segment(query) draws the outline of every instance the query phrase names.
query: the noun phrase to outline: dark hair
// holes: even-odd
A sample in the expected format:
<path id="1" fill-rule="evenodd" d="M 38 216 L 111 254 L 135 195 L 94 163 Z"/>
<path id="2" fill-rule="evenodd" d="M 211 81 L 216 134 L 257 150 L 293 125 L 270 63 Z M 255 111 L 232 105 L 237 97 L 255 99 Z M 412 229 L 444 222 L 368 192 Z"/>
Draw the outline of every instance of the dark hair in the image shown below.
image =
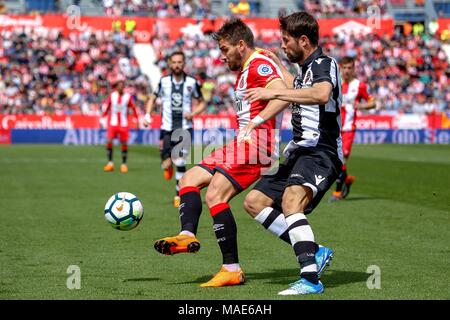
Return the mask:
<path id="1" fill-rule="evenodd" d="M 299 38 L 303 35 L 307 37 L 312 45 L 318 45 L 319 37 L 319 26 L 317 20 L 313 16 L 306 12 L 296 12 L 286 16 L 279 18 L 280 26 L 281 30 L 287 32 L 291 36 L 295 38 Z"/>
<path id="2" fill-rule="evenodd" d="M 219 41 L 223 39 L 228 41 L 231 45 L 237 45 L 240 40 L 243 40 L 249 47 L 254 48 L 254 36 L 251 30 L 241 19 L 237 18 L 232 18 L 224 23 L 220 29 L 216 32 L 212 34 L 212 38 L 217 41 Z"/>
<path id="3" fill-rule="evenodd" d="M 345 56 L 347 57 L 343 57 L 340 61 L 340 64 L 343 65 L 345 65 L 351 63 L 353 65 L 355 65 L 355 59 L 353 57 Z"/>
<path id="4" fill-rule="evenodd" d="M 183 60 L 185 60 L 185 56 L 184 52 L 180 51 L 176 51 L 172 52 L 169 56 L 169 60 L 171 60 L 173 56 L 177 55 L 181 55 L 183 58 Z"/>

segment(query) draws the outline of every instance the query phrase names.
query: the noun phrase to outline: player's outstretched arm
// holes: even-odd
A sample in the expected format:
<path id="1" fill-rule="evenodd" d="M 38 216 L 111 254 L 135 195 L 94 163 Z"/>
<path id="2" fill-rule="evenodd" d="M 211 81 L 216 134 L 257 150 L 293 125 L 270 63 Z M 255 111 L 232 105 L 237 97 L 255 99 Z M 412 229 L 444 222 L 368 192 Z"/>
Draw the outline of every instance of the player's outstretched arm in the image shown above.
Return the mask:
<path id="1" fill-rule="evenodd" d="M 247 89 L 245 98 L 251 103 L 258 100 L 269 100 L 278 99 L 287 102 L 305 105 L 319 105 L 326 104 L 330 97 L 332 90 L 332 84 L 327 81 L 316 83 L 310 88 L 294 89 L 258 88 Z"/>
<path id="2" fill-rule="evenodd" d="M 284 80 L 286 84 L 287 88 L 293 88 L 293 85 L 295 77 L 284 65 L 277 55 L 273 52 L 269 50 L 258 48 L 258 51 L 265 55 L 274 61 L 280 69 L 282 73 Z"/>

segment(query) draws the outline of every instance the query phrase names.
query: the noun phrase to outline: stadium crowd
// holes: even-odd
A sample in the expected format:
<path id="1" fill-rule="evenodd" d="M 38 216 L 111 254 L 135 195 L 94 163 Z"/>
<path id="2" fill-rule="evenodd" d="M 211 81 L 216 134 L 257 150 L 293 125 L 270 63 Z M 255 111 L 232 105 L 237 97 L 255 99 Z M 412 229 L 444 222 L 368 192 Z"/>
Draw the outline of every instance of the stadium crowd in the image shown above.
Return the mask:
<path id="1" fill-rule="evenodd" d="M 36 28 L 32 29 L 16 29 L 12 31 L 4 30 L 0 31 L 0 113 L 31 113 L 40 114 L 45 113 L 68 114 L 80 113 L 87 114 L 98 114 L 110 91 L 111 84 L 118 80 L 127 80 L 128 90 L 136 96 L 138 105 L 142 107 L 147 98 L 150 89 L 148 78 L 141 74 L 137 61 L 132 55 L 132 45 L 134 40 L 127 33 L 115 33 L 109 32 L 92 34 L 88 32 L 77 35 L 73 34 L 69 37 L 64 37 L 59 31 L 45 28 Z"/>
<path id="2" fill-rule="evenodd" d="M 376 35 L 344 36 L 324 37 L 321 42 L 326 52 L 337 59 L 347 56 L 354 56 L 357 61 L 357 77 L 367 83 L 371 92 L 377 99 L 384 112 L 423 113 L 435 111 L 450 111 L 450 67 L 445 53 L 439 40 L 426 34 L 405 36 L 397 33 L 392 36 L 380 37 Z M 232 97 L 234 78 L 219 59 L 219 52 L 214 42 L 207 37 L 185 35 L 182 39 L 175 41 L 168 40 L 168 36 L 164 39 L 156 38 L 152 41 L 157 54 L 159 67 L 167 73 L 167 65 L 164 58 L 173 50 L 180 49 L 184 50 L 192 63 L 187 65 L 187 72 L 196 75 L 205 82 L 203 88 L 208 103 L 208 112 L 217 114 L 233 112 L 233 102 Z M 257 38 L 257 46 L 266 48 L 276 51 L 282 56 L 279 47 L 280 41 L 276 39 L 269 43 Z"/>
<path id="3" fill-rule="evenodd" d="M 0 113 L 32 113 L 99 114 L 101 106 L 111 88 L 111 84 L 118 79 L 127 79 L 128 90 L 136 95 L 138 108 L 142 109 L 151 90 L 147 77 L 142 74 L 132 52 L 133 38 L 127 34 L 107 32 L 91 34 L 87 32 L 67 37 L 55 30 L 35 28 L 15 31 L 1 30 L 0 35 Z M 405 36 L 396 32 L 392 37 L 388 36 L 380 37 L 376 35 L 324 37 L 321 43 L 327 53 L 338 59 L 344 56 L 354 56 L 357 60 L 357 77 L 368 83 L 370 91 L 377 99 L 385 112 L 424 113 L 435 111 L 450 111 L 450 67 L 440 41 L 427 34 Z M 186 72 L 197 77 L 203 84 L 202 90 L 208 104 L 207 112 L 213 114 L 234 114 L 233 88 L 235 77 L 220 60 L 220 53 L 215 42 L 208 35 L 198 34 L 185 35 L 176 41 L 170 40 L 169 35 L 164 33 L 152 38 L 152 44 L 157 57 L 157 64 L 164 74 L 168 71 L 166 57 L 174 50 L 183 50 L 187 57 Z M 280 39 L 265 42 L 259 38 L 256 42 L 257 46 L 279 51 Z M 291 72 L 296 72 L 294 65 Z"/>
<path id="4" fill-rule="evenodd" d="M 305 10 L 312 13 L 317 18 L 322 18 L 337 17 L 341 16 L 350 18 L 351 17 L 368 16 L 368 8 L 372 6 L 377 6 L 380 10 L 380 14 L 383 16 L 387 14 L 387 9 L 386 0 L 362 0 L 358 1 L 354 0 L 296 0 L 296 3 L 299 10 Z"/>
<path id="5" fill-rule="evenodd" d="M 211 5 L 210 0 L 132 0 L 102 0 L 102 4 L 106 15 L 110 16 L 133 15 L 163 17 L 184 17 L 203 18 L 211 16 Z"/>
<path id="6" fill-rule="evenodd" d="M 161 17 L 192 17 L 199 18 L 210 17 L 212 14 L 210 0 L 165 0 L 161 1 L 157 0 L 101 0 L 106 15 L 139 15 Z M 368 7 L 375 5 L 380 8 L 380 13 L 384 16 L 387 12 L 386 0 L 295 0 L 296 5 L 298 10 L 306 10 L 314 15 L 318 18 L 343 16 L 347 17 L 366 16 Z M 259 16 L 261 12 L 262 1 L 258 0 L 228 0 L 229 13 L 238 16 Z M 281 8 L 279 13 L 286 13 L 285 9 Z"/>

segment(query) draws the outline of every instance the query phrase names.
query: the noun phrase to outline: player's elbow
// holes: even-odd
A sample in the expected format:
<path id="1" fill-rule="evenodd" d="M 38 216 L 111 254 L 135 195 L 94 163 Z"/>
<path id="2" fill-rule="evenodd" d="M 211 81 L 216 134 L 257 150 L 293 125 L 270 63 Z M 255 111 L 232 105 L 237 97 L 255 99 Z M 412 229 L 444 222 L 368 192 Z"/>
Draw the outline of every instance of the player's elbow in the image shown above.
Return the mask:
<path id="1" fill-rule="evenodd" d="M 319 105 L 323 105 L 327 104 L 330 98 L 330 93 L 328 92 L 318 91 L 316 97 L 317 102 Z"/>

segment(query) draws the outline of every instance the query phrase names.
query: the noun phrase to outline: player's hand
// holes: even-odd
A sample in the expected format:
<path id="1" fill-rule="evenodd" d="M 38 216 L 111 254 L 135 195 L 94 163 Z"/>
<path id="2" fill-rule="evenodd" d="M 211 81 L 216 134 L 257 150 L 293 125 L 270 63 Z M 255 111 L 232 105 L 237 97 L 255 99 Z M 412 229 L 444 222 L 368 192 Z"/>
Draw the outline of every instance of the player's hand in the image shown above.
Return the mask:
<path id="1" fill-rule="evenodd" d="M 152 118 L 150 114 L 148 113 L 146 113 L 144 117 L 144 122 L 143 122 L 145 127 L 149 126 L 152 122 Z"/>
<path id="2" fill-rule="evenodd" d="M 239 146 L 242 142 L 251 143 L 251 135 L 255 127 L 255 125 L 251 122 L 250 122 L 243 128 L 238 132 L 237 141 L 237 142 Z"/>
<path id="3" fill-rule="evenodd" d="M 274 99 L 274 95 L 273 90 L 264 88 L 252 88 L 246 90 L 244 99 L 251 103 L 252 103 L 259 100 L 270 100 Z"/>
<path id="4" fill-rule="evenodd" d="M 103 117 L 102 117 L 99 119 L 100 127 L 104 129 L 105 128 L 106 128 L 107 123 L 107 119 Z"/>
<path id="5" fill-rule="evenodd" d="M 282 66 L 282 63 L 278 56 L 273 52 L 269 50 L 260 48 L 257 48 L 258 51 L 262 54 L 268 57 L 274 61 L 278 66 Z"/>
<path id="6" fill-rule="evenodd" d="M 193 117 L 194 116 L 190 113 L 184 113 L 184 118 L 189 121 L 192 121 Z"/>

